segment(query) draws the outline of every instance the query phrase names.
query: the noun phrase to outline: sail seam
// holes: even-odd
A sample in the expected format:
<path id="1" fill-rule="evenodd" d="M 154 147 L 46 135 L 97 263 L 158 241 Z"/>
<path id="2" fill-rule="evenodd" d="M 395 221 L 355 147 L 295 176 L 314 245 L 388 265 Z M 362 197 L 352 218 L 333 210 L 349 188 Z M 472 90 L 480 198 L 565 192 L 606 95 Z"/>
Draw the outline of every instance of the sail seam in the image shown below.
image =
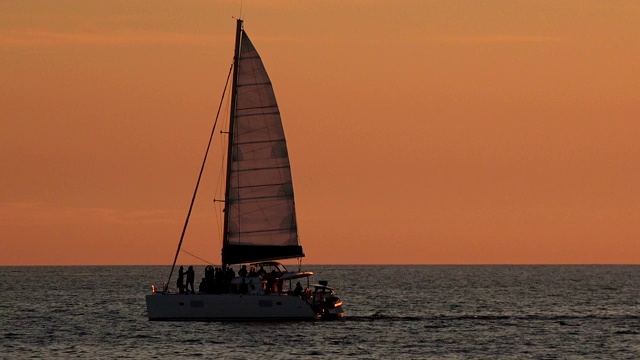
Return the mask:
<path id="1" fill-rule="evenodd" d="M 236 88 L 238 88 L 248 86 L 265 85 L 272 85 L 270 81 L 268 82 L 263 82 L 257 83 L 259 82 L 253 83 L 238 84 Z"/>
<path id="2" fill-rule="evenodd" d="M 234 172 L 242 172 L 249 171 L 262 170 L 281 169 L 285 169 L 290 168 L 290 165 L 287 165 L 285 166 L 264 167 L 257 168 L 239 169 L 234 169 Z M 240 188 L 236 186 L 235 188 Z"/>
<path id="3" fill-rule="evenodd" d="M 236 118 L 245 117 L 257 116 L 268 115 L 278 115 L 281 113 L 279 112 L 260 112 L 262 113 L 246 114 L 236 114 Z"/>
<path id="4" fill-rule="evenodd" d="M 239 186 L 235 188 L 238 189 L 247 189 L 252 188 L 267 187 L 280 186 L 289 184 L 289 185 L 293 183 L 290 181 L 291 182 L 283 183 L 265 184 L 255 185 Z"/>
<path id="5" fill-rule="evenodd" d="M 275 229 L 259 230 L 250 231 L 234 232 L 233 235 L 240 234 L 248 234 L 261 233 L 272 232 L 270 233 L 277 232 L 289 232 L 296 228 L 292 228 L 291 227 L 287 228 L 279 228 Z M 250 244 L 245 244 L 248 245 Z"/>
<path id="6" fill-rule="evenodd" d="M 243 142 L 237 142 L 236 145 L 248 145 L 255 144 L 268 143 L 283 142 L 287 140 L 283 139 L 278 139 L 274 140 L 268 139 L 270 140 L 253 141 Z"/>
<path id="7" fill-rule="evenodd" d="M 258 200 L 273 199 L 291 199 L 294 197 L 291 195 L 272 195 L 274 196 L 270 196 L 248 197 L 238 197 L 228 200 L 229 203 L 240 203 L 244 201 Z"/>
<path id="8" fill-rule="evenodd" d="M 242 108 L 238 108 L 235 110 L 239 111 L 248 110 L 258 109 L 273 108 L 278 108 L 277 105 L 268 105 L 266 106 L 257 106 Z"/>
<path id="9" fill-rule="evenodd" d="M 253 56 L 243 56 L 242 59 L 258 59 L 262 60 L 261 59 L 259 55 L 255 55 Z"/>

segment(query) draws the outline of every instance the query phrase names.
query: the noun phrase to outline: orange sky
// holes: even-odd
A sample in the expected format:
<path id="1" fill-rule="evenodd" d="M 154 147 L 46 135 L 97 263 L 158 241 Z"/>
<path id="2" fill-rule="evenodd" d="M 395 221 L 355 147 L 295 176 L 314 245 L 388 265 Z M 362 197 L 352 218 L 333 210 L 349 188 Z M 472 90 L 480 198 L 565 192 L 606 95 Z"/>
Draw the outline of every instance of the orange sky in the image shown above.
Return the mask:
<path id="1" fill-rule="evenodd" d="M 640 263 L 640 1 L 275 1 L 243 1 L 244 26 L 262 56 L 275 87 L 287 135 L 295 187 L 299 230 L 307 264 L 467 264 Z M 241 1 L 41 1 L 2 1 L 0 11 L 0 265 L 117 264 L 168 264 L 172 260 L 233 53 L 233 36 Z M 216 157 L 205 174 L 205 182 L 183 248 L 212 263 L 220 263 L 220 244 L 213 201 L 220 163 Z M 183 253 L 180 263 L 203 263 Z"/>

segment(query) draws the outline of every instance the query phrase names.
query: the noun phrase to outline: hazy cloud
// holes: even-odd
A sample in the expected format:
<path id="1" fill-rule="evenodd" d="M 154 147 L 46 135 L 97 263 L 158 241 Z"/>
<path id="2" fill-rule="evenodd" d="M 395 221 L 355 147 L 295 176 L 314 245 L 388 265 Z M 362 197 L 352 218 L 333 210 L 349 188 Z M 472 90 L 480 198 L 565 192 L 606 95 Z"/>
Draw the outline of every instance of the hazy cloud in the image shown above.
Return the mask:
<path id="1" fill-rule="evenodd" d="M 176 212 L 159 210 L 131 210 L 99 208 L 65 207 L 47 203 L 31 202 L 21 202 L 19 203 L 6 203 L 0 204 L 0 216 L 3 225 L 27 225 L 91 223 L 113 224 L 150 223 L 162 223 L 176 221 Z"/>
<path id="2" fill-rule="evenodd" d="M 5 48 L 48 47 L 57 47 L 73 45 L 123 46 L 145 44 L 179 45 L 202 46 L 206 46 L 215 41 L 229 41 L 229 36 L 219 36 L 191 33 L 163 32 L 146 31 L 138 32 L 113 32 L 109 33 L 99 32 L 60 32 L 41 30 L 25 29 L 27 30 L 16 30 L 0 31 L 0 47 Z"/>
<path id="3" fill-rule="evenodd" d="M 565 37 L 541 36 L 516 35 L 494 34 L 485 34 L 483 35 L 470 35 L 448 36 L 428 36 L 421 39 L 425 41 L 449 43 L 458 43 L 462 44 L 469 43 L 540 43 L 561 42 L 569 40 Z"/>

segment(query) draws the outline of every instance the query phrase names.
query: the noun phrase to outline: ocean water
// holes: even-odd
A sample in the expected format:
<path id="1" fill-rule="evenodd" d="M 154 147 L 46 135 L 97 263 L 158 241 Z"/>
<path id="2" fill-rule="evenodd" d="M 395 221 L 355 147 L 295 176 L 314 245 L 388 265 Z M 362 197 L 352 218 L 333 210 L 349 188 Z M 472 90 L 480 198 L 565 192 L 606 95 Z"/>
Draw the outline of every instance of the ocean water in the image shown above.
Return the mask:
<path id="1" fill-rule="evenodd" d="M 170 271 L 167 266 L 84 267 L 0 267 L 0 359 L 52 358 L 113 358 L 300 359 L 348 358 L 374 359 L 640 359 L 640 266 L 304 266 L 316 273 L 315 280 L 325 279 L 338 290 L 348 317 L 344 321 L 283 323 L 148 322 L 144 297 L 151 290 L 150 283 L 160 284 Z M 196 279 L 203 273 L 203 267 L 196 267 Z"/>

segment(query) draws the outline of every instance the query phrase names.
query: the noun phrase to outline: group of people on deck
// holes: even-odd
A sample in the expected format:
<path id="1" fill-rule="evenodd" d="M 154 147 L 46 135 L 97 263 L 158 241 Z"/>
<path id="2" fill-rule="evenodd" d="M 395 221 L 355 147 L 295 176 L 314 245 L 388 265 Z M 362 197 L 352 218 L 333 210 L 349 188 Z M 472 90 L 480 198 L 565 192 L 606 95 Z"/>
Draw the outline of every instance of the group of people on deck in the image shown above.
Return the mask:
<path id="1" fill-rule="evenodd" d="M 232 267 L 228 267 L 224 266 L 215 268 L 211 266 L 207 266 L 205 270 L 205 276 L 203 277 L 199 287 L 199 291 L 205 293 L 217 293 L 215 294 L 229 293 L 229 288 L 230 290 L 232 280 L 236 277 L 236 274 Z"/>
<path id="2" fill-rule="evenodd" d="M 254 287 L 253 283 L 248 284 L 244 279 L 248 277 L 260 277 L 265 280 L 264 293 L 277 293 L 282 286 L 282 281 L 278 281 L 279 274 L 274 269 L 269 274 L 261 265 L 259 271 L 252 266 L 248 269 L 244 264 L 238 272 L 238 276 L 242 278 L 242 283 L 232 285 L 232 281 L 237 275 L 231 266 L 224 266 L 216 268 L 209 266 L 205 269 L 205 276 L 199 286 L 199 292 L 206 293 L 220 294 L 233 292 L 236 293 L 249 293 L 249 286 Z M 193 266 L 189 266 L 186 273 L 181 265 L 178 271 L 177 287 L 180 294 L 195 294 L 195 289 L 194 287 L 195 273 Z M 304 291 L 299 281 L 292 293 L 301 297 Z"/>

